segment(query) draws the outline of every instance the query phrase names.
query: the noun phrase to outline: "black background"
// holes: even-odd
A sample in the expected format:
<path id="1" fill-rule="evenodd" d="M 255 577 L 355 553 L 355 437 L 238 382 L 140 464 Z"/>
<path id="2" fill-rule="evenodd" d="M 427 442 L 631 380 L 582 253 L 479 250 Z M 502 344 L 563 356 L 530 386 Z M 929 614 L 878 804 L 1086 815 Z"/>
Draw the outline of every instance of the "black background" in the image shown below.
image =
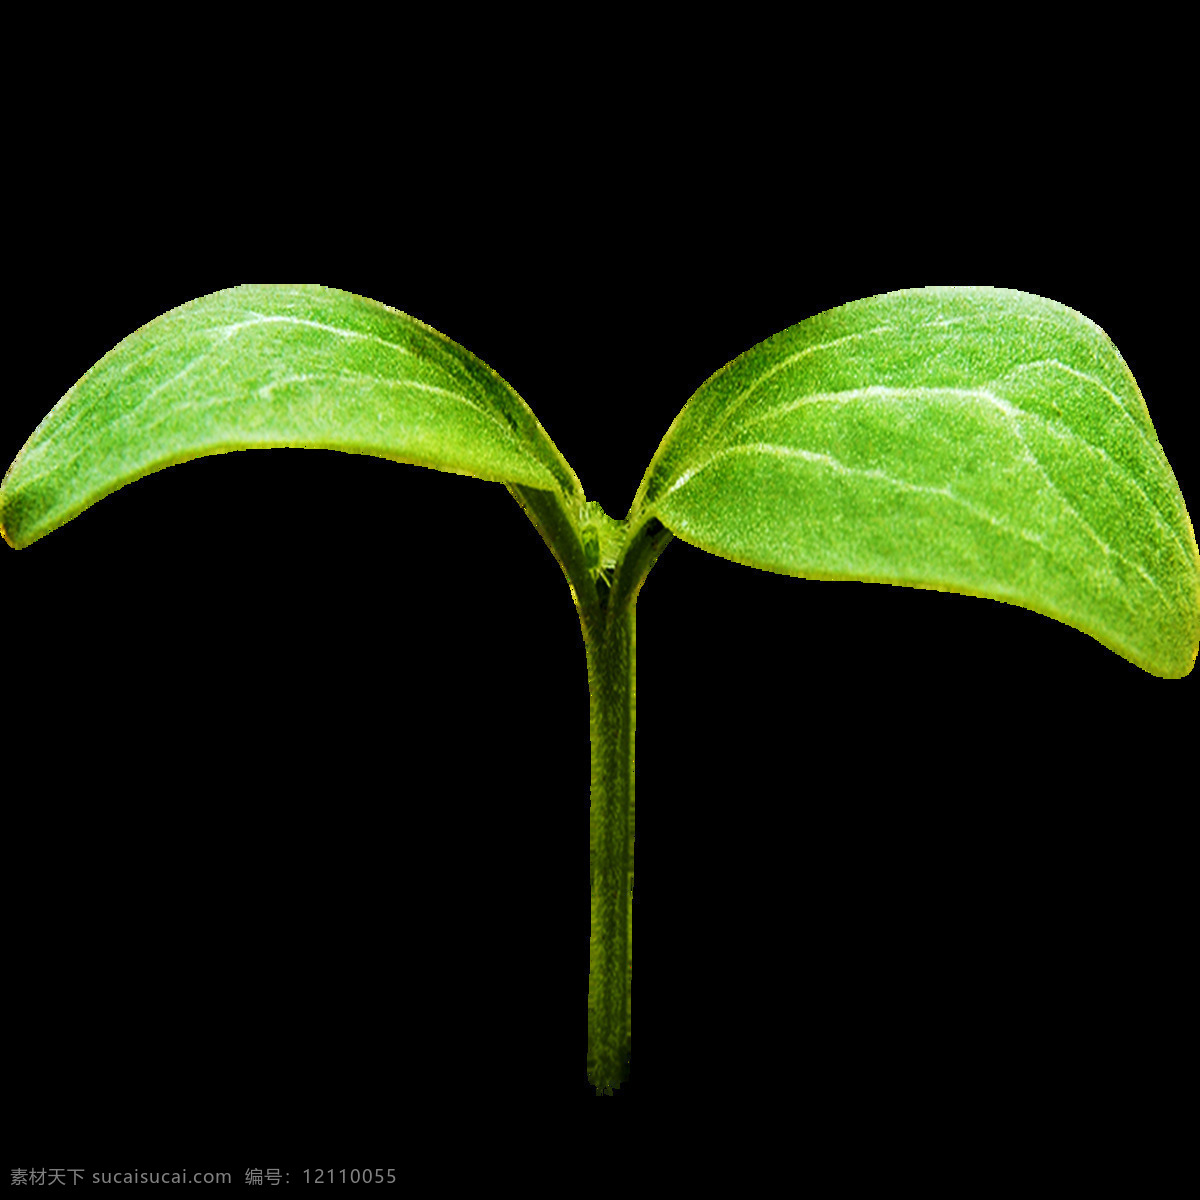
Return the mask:
<path id="1" fill-rule="evenodd" d="M 368 1146 L 415 1096 L 451 1108 L 513 1097 L 532 1109 L 582 1091 L 587 696 L 582 643 L 564 579 L 534 531 L 501 486 L 338 453 L 277 451 L 206 458 L 128 486 L 28 550 L 1 554 L 5 763 L 19 1055 L 31 1076 L 29 1110 L 70 1135 L 100 1118 L 110 1079 L 144 1081 L 147 1130 L 185 1113 L 194 1136 L 219 1149 L 244 1124 L 330 1138 L 353 1124 Z M 1156 680 L 1077 632 L 1019 608 L 942 593 L 772 577 L 673 543 L 650 575 L 638 609 L 637 1050 L 626 1097 L 800 1091 L 831 1106 L 1017 1086 L 1044 1097 L 1150 1079 L 1177 1039 L 1185 803 L 1193 801 L 1196 680 Z M 90 124 L 85 112 L 25 156 L 9 282 L 9 346 L 17 366 L 0 413 L 0 457 L 7 463 L 57 397 L 118 340 L 173 305 L 238 282 L 317 282 L 369 296 L 417 316 L 479 354 L 524 396 L 594 498 L 619 517 L 678 408 L 714 370 L 767 335 L 831 306 L 900 287 L 971 282 L 1017 288 L 1064 301 L 1105 327 L 1131 366 L 1192 511 L 1199 490 L 1188 307 L 1165 304 L 1190 266 L 1179 181 L 1131 131 L 1114 131 L 1114 160 L 1058 153 L 1068 118 L 1010 131 L 1001 116 L 949 163 L 946 133 L 915 147 L 898 126 L 831 147 L 714 124 L 681 141 L 608 115 L 522 155 L 498 131 L 456 126 L 450 150 L 432 151 L 405 121 L 351 141 L 341 120 L 309 138 L 270 122 L 233 157 L 213 138 L 146 133 L 127 153 L 129 127 Z"/>

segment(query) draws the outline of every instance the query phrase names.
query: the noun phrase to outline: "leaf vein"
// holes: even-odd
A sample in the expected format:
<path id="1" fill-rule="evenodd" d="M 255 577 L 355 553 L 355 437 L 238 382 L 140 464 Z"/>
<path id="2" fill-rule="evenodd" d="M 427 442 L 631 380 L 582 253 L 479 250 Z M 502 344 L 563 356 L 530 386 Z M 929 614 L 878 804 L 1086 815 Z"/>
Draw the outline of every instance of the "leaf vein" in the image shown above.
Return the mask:
<path id="1" fill-rule="evenodd" d="M 749 418 L 739 426 L 738 433 L 744 432 L 752 426 L 784 415 L 806 405 L 816 403 L 846 403 L 866 398 L 922 399 L 940 394 L 950 394 L 970 400 L 981 400 L 1002 413 L 1012 425 L 1013 431 L 1025 454 L 1071 511 L 1087 526 L 1083 519 L 1069 503 L 1031 450 L 1019 425 L 1020 419 L 1029 419 L 1063 440 L 1075 441 L 1100 457 L 1138 492 L 1153 515 L 1156 523 L 1172 540 L 1185 562 L 1190 562 L 1190 555 L 1178 532 L 1167 520 L 1159 507 L 1144 490 L 1133 473 L 1105 450 L 1066 425 L 1015 405 L 989 390 L 990 384 L 1004 381 L 1006 375 L 971 389 L 948 387 L 892 387 L 880 385 L 834 392 L 815 393 L 783 402 Z M 1053 363 L 1106 390 L 1128 420 L 1137 425 L 1116 396 L 1097 379 L 1052 360 L 1038 360 L 1047 364 Z M 1146 437 L 1139 427 L 1139 436 Z"/>
<path id="2" fill-rule="evenodd" d="M 373 342 L 388 347 L 408 356 L 414 354 L 411 349 L 373 334 L 364 333 L 304 318 L 299 318 L 284 314 L 265 315 L 251 311 L 250 315 L 251 319 L 213 327 L 215 331 L 222 335 L 222 341 L 228 341 L 244 329 L 266 324 L 287 324 L 304 326 L 314 328 L 346 338 Z"/>
<path id="3" fill-rule="evenodd" d="M 701 471 L 706 469 L 722 458 L 734 454 L 755 453 L 819 463 L 843 473 L 876 480 L 904 490 L 944 497 L 985 518 L 1002 531 L 1034 543 L 1049 553 L 1055 553 L 1039 535 L 1015 526 L 956 494 L 947 486 L 937 488 L 916 484 L 897 478 L 877 469 L 852 468 L 830 455 L 798 448 L 759 442 L 726 447 L 695 468 L 684 472 L 662 495 L 662 499 L 686 485 Z M 1107 544 L 1062 493 L 1018 434 L 1028 460 L 1038 471 L 1064 507 L 1072 514 L 1107 556 L 1115 557 L 1138 572 L 1166 600 L 1166 595 L 1159 583 L 1141 566 Z"/>

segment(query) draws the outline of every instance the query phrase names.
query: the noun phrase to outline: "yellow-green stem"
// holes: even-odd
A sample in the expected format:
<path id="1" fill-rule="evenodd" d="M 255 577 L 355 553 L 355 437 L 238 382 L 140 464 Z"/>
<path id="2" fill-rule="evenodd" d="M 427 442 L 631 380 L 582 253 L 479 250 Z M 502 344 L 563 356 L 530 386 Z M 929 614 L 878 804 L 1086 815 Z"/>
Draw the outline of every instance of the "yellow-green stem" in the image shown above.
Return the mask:
<path id="1" fill-rule="evenodd" d="M 591 761 L 590 853 L 591 903 L 588 1013 L 588 1077 L 600 1094 L 609 1094 L 627 1078 L 631 1044 L 632 902 L 634 834 L 635 630 L 635 597 L 630 597 L 604 612 L 604 618 L 585 630 L 590 700 Z"/>

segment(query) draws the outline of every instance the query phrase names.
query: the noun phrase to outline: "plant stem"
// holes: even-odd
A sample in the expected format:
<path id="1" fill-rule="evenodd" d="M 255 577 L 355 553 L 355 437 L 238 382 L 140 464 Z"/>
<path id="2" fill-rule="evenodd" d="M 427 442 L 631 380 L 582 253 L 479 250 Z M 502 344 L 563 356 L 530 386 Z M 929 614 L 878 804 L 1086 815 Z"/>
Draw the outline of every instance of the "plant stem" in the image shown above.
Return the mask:
<path id="1" fill-rule="evenodd" d="M 610 1094 L 625 1078 L 631 1046 L 632 903 L 634 834 L 635 628 L 635 596 L 605 610 L 603 619 L 584 630 L 590 697 L 591 775 L 590 846 L 591 908 L 588 1014 L 588 1077 L 600 1094 Z"/>
<path id="2" fill-rule="evenodd" d="M 593 575 L 580 535 L 580 506 L 553 493 L 508 484 L 508 489 L 550 548 L 567 579 L 579 618 L 585 646 L 590 697 L 591 763 L 590 856 L 591 904 L 589 967 L 587 1075 L 599 1094 L 608 1095 L 626 1079 L 631 1047 L 632 901 L 634 834 L 635 606 L 644 579 L 673 536 L 657 519 L 626 520 L 612 544 L 618 544 L 610 584 L 604 571 Z"/>

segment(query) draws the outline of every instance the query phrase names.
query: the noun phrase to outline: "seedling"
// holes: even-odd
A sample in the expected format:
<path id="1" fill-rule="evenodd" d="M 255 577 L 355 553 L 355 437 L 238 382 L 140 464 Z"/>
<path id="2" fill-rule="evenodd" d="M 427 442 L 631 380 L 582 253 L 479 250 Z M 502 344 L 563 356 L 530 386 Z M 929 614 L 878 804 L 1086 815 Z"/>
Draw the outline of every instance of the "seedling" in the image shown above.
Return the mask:
<path id="1" fill-rule="evenodd" d="M 33 432 L 0 484 L 0 531 L 13 548 L 28 546 L 126 483 L 189 458 L 257 447 L 313 447 L 367 454 L 503 483 L 538 529 L 566 576 L 582 627 L 591 700 L 591 929 L 587 1072 L 599 1094 L 620 1086 L 630 1046 L 631 904 L 633 869 L 635 607 L 646 575 L 672 536 L 738 563 L 805 578 L 865 580 L 960 592 L 1024 606 L 1077 628 L 1154 676 L 1177 679 L 1191 672 L 1200 640 L 1200 557 L 1188 511 L 1139 389 L 1116 348 L 1098 326 L 1062 304 L 1012 290 L 954 287 L 901 291 L 857 301 L 812 317 L 753 347 L 710 377 L 676 417 L 648 467 L 624 521 L 615 521 L 589 500 L 573 471 L 517 392 L 475 356 L 419 321 L 369 299 L 320 286 L 242 286 L 205 296 L 166 313 L 123 340 L 74 385 Z"/>

